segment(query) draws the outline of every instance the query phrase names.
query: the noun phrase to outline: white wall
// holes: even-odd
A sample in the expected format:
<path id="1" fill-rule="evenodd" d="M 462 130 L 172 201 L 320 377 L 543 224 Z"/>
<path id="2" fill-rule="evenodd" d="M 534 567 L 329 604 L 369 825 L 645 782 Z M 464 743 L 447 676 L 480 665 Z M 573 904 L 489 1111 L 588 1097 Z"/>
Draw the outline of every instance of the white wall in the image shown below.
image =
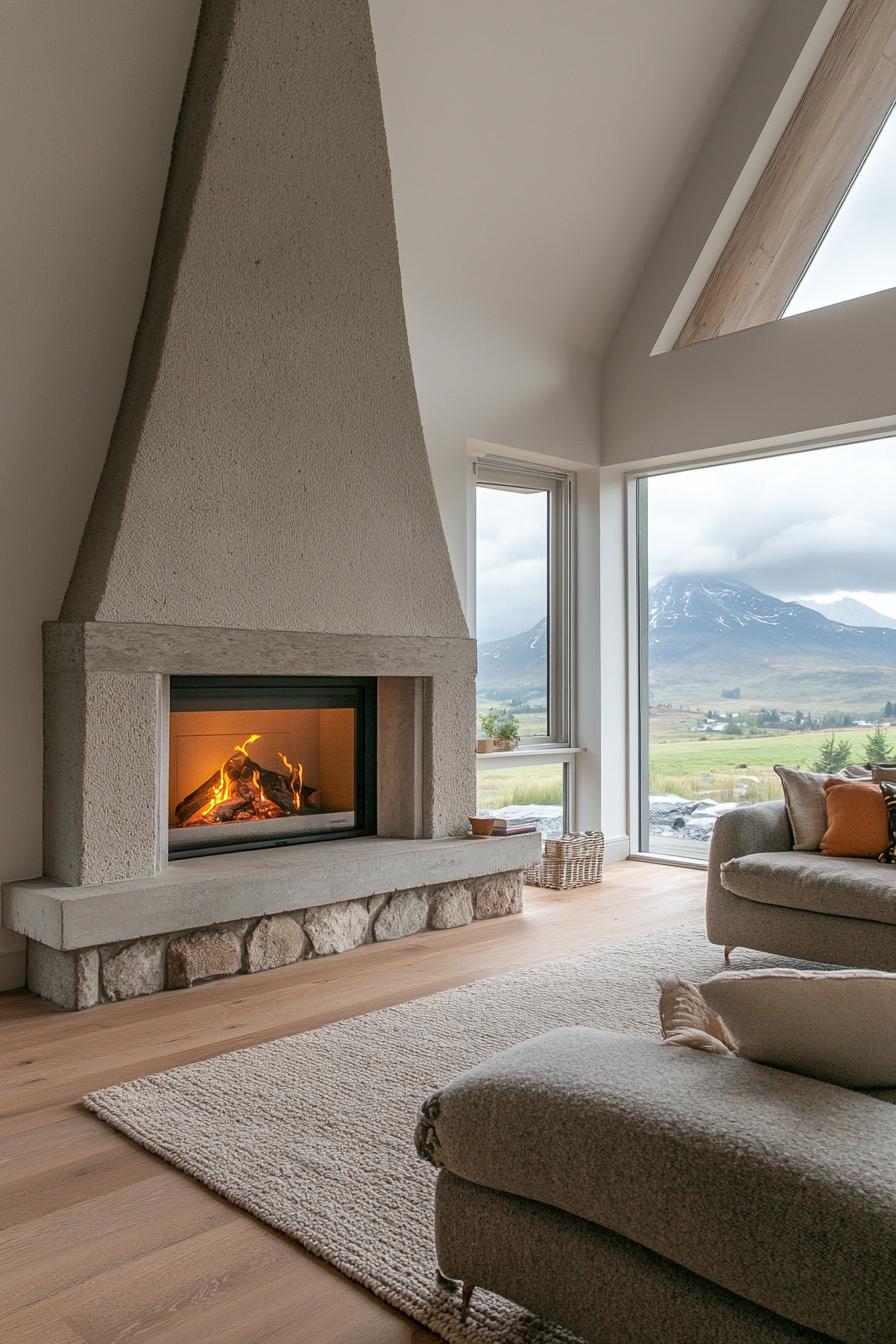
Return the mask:
<path id="1" fill-rule="evenodd" d="M 0 704 L 4 705 L 4 757 L 15 764 L 0 810 L 0 880 L 41 873 L 41 621 L 57 617 L 112 430 L 143 295 L 167 171 L 167 163 L 198 12 L 198 0 L 4 0 L 0 6 L 0 41 L 4 70 L 0 96 L 0 159 L 4 166 L 0 248 L 4 266 L 4 348 L 0 368 L 0 404 L 2 455 L 0 559 L 3 644 L 0 653 Z M 23 941 L 0 929 L 0 990 L 24 983 Z"/>
<path id="2" fill-rule="evenodd" d="M 472 439 L 593 469 L 599 454 L 599 373 L 601 356 L 662 225 L 763 14 L 767 0 L 484 0 L 370 0 L 390 159 L 409 338 L 424 431 L 459 591 L 467 593 L 467 442 Z"/>
<path id="3" fill-rule="evenodd" d="M 442 517 L 462 600 L 470 593 L 470 451 L 525 457 L 578 472 L 577 744 L 586 748 L 576 765 L 578 823 L 599 824 L 602 761 L 599 627 L 601 612 L 598 554 L 599 371 L 602 354 L 668 212 L 765 10 L 766 0 L 559 0 L 370 0 L 389 150 L 408 332 L 423 426 Z M 617 734 L 625 728 L 609 694 L 604 697 Z M 625 814 L 607 823 L 617 835 Z"/>

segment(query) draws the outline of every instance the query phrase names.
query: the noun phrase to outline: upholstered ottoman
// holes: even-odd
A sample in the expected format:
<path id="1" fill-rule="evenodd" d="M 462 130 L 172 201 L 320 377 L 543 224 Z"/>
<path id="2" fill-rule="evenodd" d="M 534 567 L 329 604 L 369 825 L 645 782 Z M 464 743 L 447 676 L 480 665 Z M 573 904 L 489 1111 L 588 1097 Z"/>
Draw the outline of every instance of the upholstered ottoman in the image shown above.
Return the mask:
<path id="1" fill-rule="evenodd" d="M 830 1339 L 859 1344 L 896 1340 L 896 1106 L 861 1094 L 743 1060 L 661 1045 L 648 1039 L 585 1028 L 557 1030 L 513 1048 L 461 1076 L 424 1104 L 417 1133 L 418 1152 L 440 1168 L 434 1211 L 440 1269 L 451 1280 L 494 1291 L 598 1344 L 799 1341 Z"/>

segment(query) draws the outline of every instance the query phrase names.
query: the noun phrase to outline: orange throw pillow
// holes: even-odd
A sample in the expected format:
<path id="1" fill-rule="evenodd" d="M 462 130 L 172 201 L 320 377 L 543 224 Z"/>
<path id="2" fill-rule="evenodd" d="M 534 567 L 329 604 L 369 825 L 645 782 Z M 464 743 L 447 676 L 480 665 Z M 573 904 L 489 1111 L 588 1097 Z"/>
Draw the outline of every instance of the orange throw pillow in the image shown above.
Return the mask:
<path id="1" fill-rule="evenodd" d="M 828 824 L 821 842 L 821 852 L 826 856 L 876 858 L 887 849 L 889 841 L 888 815 L 882 792 L 877 783 L 848 781 L 831 778 L 824 783 Z"/>

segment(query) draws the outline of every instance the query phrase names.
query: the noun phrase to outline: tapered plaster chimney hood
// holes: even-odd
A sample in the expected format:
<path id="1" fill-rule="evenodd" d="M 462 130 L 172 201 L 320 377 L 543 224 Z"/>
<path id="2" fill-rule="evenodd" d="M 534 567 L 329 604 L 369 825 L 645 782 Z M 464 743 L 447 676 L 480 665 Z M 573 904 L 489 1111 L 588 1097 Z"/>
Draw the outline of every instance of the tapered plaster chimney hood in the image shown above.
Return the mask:
<path id="1" fill-rule="evenodd" d="M 63 621 L 108 621 L 421 636 L 467 635 L 435 499 L 416 400 L 405 326 L 388 160 L 370 21 L 364 0 L 208 0 L 203 9 L 178 127 L 147 295 L 113 438 L 62 613 Z"/>

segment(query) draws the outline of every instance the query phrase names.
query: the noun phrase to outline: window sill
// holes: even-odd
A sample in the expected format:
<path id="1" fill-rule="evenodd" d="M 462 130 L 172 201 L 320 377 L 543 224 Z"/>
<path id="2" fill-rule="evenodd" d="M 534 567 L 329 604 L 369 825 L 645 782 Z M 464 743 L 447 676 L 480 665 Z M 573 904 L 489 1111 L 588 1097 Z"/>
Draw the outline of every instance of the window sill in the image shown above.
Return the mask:
<path id="1" fill-rule="evenodd" d="M 477 767 L 496 768 L 505 767 L 519 761 L 562 761 L 587 750 L 586 748 L 547 744 L 543 746 L 522 747 L 509 751 L 500 752 L 475 753 Z"/>

